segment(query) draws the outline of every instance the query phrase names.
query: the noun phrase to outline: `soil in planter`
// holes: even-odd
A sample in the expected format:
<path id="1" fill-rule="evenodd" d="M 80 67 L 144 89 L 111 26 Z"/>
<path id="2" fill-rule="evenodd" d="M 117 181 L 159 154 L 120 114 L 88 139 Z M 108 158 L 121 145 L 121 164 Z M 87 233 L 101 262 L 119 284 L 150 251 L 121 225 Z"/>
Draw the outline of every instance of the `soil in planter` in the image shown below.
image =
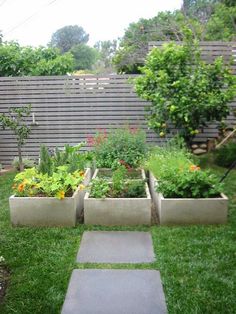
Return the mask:
<path id="1" fill-rule="evenodd" d="M 4 265 L 0 265 L 0 304 L 3 303 L 4 298 L 6 291 L 7 286 L 10 276 L 10 274 L 8 270 Z"/>

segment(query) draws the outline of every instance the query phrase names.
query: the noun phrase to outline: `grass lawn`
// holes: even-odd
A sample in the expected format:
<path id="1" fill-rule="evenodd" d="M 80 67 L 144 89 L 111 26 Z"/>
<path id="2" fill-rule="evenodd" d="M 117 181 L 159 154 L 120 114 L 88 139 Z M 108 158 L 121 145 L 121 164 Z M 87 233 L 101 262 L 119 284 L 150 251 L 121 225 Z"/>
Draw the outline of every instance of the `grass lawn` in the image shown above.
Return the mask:
<path id="1" fill-rule="evenodd" d="M 234 170 L 226 180 L 226 193 L 230 198 L 229 224 L 222 226 L 163 227 L 158 226 L 131 228 L 116 228 L 86 227 L 82 225 L 75 228 L 12 228 L 9 221 L 9 215 L 8 198 L 11 193 L 11 185 L 14 174 L 8 174 L 0 177 L 0 255 L 4 256 L 11 275 L 4 303 L 0 305 L 0 313 L 5 314 L 9 313 L 26 314 L 49 314 L 60 313 L 71 273 L 74 268 L 99 268 L 160 269 L 169 312 L 174 314 L 179 313 L 183 314 L 200 313 L 236 313 L 235 297 L 236 293 L 236 216 L 236 170 Z M 122 265 L 87 264 L 77 265 L 75 259 L 82 235 L 85 230 L 139 230 L 146 231 L 150 229 L 152 234 L 157 261 L 153 264 L 131 265 L 126 264 Z M 225 169 L 215 167 L 214 171 L 220 176 L 224 173 Z"/>

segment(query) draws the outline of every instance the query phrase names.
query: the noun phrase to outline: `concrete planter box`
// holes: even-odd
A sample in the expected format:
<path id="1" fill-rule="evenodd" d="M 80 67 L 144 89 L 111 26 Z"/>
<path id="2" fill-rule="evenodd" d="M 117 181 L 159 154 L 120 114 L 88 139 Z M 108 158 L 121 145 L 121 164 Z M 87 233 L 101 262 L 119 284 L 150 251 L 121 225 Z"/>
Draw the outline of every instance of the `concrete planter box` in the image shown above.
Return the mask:
<path id="1" fill-rule="evenodd" d="M 155 209 L 156 209 L 159 217 L 159 221 L 161 225 L 167 225 L 190 224 L 222 224 L 227 222 L 228 204 L 228 198 L 223 194 L 218 198 L 201 198 L 197 199 L 185 198 L 166 198 L 160 193 L 156 192 L 156 186 L 158 182 L 150 171 L 150 190 L 153 200 Z"/>
<path id="2" fill-rule="evenodd" d="M 57 199 L 53 197 L 15 197 L 14 195 L 9 198 L 11 222 L 13 226 L 68 226 L 75 226 L 77 218 L 79 217 L 83 209 L 83 204 L 84 196 L 86 192 L 78 189 L 74 193 L 72 197 L 66 197 L 62 200 Z M 91 169 L 87 168 L 85 173 L 85 177 L 83 183 L 84 185 L 88 185 L 90 181 L 91 177 Z"/>
<path id="3" fill-rule="evenodd" d="M 132 225 L 150 225 L 151 221 L 151 198 L 148 187 L 146 182 L 146 198 L 110 198 L 98 199 L 89 197 L 89 192 L 85 193 L 84 204 L 84 220 L 85 224 L 104 225 L 104 226 L 121 225 L 127 226 Z M 92 179 L 96 177 L 99 170 L 97 168 Z M 145 179 L 145 173 L 142 169 L 142 178 Z"/>

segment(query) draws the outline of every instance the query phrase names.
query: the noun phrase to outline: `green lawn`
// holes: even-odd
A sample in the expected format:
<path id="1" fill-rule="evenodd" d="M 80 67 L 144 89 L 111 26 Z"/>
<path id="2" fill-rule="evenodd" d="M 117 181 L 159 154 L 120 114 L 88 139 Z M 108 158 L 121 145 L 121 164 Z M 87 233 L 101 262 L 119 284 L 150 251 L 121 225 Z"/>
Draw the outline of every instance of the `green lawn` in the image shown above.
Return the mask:
<path id="1" fill-rule="evenodd" d="M 235 297 L 236 293 L 236 209 L 236 170 L 226 180 L 226 193 L 230 198 L 230 212 L 229 223 L 224 226 L 161 227 L 155 226 L 150 228 L 152 233 L 157 260 L 154 264 L 134 265 L 114 265 L 88 264 L 76 265 L 75 260 L 82 234 L 86 230 L 150 230 L 146 227 L 130 228 L 107 228 L 79 226 L 75 228 L 11 228 L 9 220 L 8 198 L 11 193 L 11 185 L 14 174 L 10 174 L 0 177 L 0 256 L 3 255 L 11 272 L 11 277 L 4 304 L 0 305 L 0 313 L 35 314 L 49 314 L 60 313 L 72 269 L 76 268 L 141 268 L 160 269 L 164 287 L 169 313 L 184 313 L 189 314 L 194 313 L 236 313 Z M 220 168 L 214 168 L 215 172 L 222 176 L 225 170 Z"/>

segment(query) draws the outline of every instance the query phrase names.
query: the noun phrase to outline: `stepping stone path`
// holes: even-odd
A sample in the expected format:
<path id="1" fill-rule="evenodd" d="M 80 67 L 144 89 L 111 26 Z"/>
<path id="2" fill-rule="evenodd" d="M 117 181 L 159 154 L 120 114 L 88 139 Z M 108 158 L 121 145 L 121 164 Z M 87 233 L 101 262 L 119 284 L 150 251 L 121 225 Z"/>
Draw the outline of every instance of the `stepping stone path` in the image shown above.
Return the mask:
<path id="1" fill-rule="evenodd" d="M 72 274 L 68 290 L 62 311 L 62 314 L 73 314 L 77 313 L 82 314 L 159 314 L 167 313 L 159 272 L 154 270 L 118 270 L 89 269 L 85 270 L 74 270 Z"/>
<path id="2" fill-rule="evenodd" d="M 167 309 L 159 271 L 151 270 L 104 269 L 75 269 L 72 274 L 61 314 L 163 314 L 167 314 Z M 84 232 L 77 258 L 77 262 L 82 263 L 152 263 L 155 259 L 151 235 L 149 232 L 103 231 Z"/>
<path id="3" fill-rule="evenodd" d="M 107 231 L 93 231 L 91 232 L 85 232 L 83 235 L 79 251 L 77 257 L 77 262 L 84 263 L 149 263 L 155 261 L 155 257 L 153 249 L 151 234 L 148 232 L 137 232 Z"/>

